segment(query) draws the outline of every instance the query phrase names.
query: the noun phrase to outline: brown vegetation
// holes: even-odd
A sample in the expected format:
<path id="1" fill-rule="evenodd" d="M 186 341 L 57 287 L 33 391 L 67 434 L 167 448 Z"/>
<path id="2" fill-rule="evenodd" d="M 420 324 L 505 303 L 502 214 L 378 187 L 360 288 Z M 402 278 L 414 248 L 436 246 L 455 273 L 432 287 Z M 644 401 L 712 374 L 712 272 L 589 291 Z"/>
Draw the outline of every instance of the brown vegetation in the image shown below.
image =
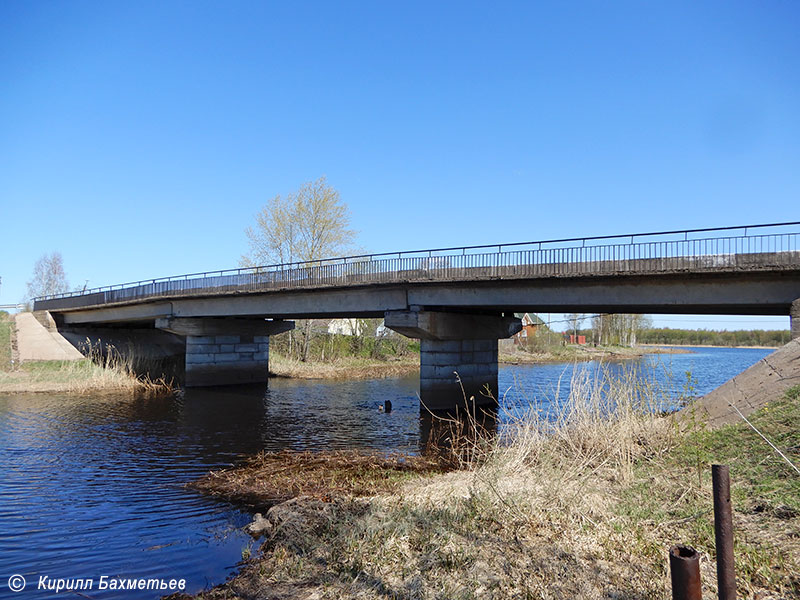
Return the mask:
<path id="1" fill-rule="evenodd" d="M 55 392 L 72 394 L 99 393 L 127 393 L 148 397 L 171 395 L 177 390 L 171 381 L 138 376 L 134 373 L 130 357 L 126 358 L 111 350 L 104 353 L 95 350 L 89 358 L 75 361 L 31 361 L 22 363 L 8 364 L 6 369 L 0 368 L 0 393 L 51 393 Z M 2 351 L 5 340 L 0 330 L 0 351 Z"/>
<path id="2" fill-rule="evenodd" d="M 357 379 L 393 377 L 414 373 L 419 369 L 419 354 L 414 354 L 385 358 L 343 357 L 323 362 L 311 360 L 307 362 L 289 359 L 276 352 L 271 352 L 270 359 L 270 376 L 304 379 Z"/>
<path id="3" fill-rule="evenodd" d="M 746 427 L 729 427 L 714 433 L 678 431 L 669 420 L 653 415 L 660 399 L 658 390 L 637 384 L 633 374 L 596 383 L 578 374 L 571 398 L 561 406 L 561 417 L 554 422 L 540 419 L 534 406 L 501 441 L 473 444 L 474 451 L 461 470 L 428 477 L 415 477 L 387 491 L 367 486 L 378 494 L 364 499 L 353 496 L 350 485 L 337 485 L 330 494 L 315 484 L 311 495 L 299 496 L 267 512 L 270 528 L 259 555 L 246 561 L 239 575 L 222 586 L 199 595 L 204 598 L 662 598 L 670 596 L 666 554 L 672 543 L 685 543 L 699 549 L 705 595 L 715 594 L 714 554 L 709 462 L 724 461 L 731 465 L 735 511 L 736 562 L 740 593 L 752 598 L 800 598 L 800 485 L 787 466 Z M 788 398 L 754 419 L 761 429 L 797 461 L 798 398 Z M 259 477 L 239 480 L 244 485 L 261 485 Z M 746 445 L 748 460 L 736 460 Z M 278 471 L 278 485 L 289 485 Z M 265 476 L 277 476 L 273 464 Z"/>
<path id="4" fill-rule="evenodd" d="M 298 496 L 327 500 L 333 497 L 367 496 L 394 491 L 400 483 L 408 481 L 411 475 L 440 472 L 445 469 L 439 461 L 427 457 L 396 454 L 387 455 L 343 450 L 317 453 L 284 451 L 260 453 L 236 468 L 213 471 L 199 481 L 191 483 L 191 487 L 213 496 L 254 507 L 258 509 L 264 509 Z"/>

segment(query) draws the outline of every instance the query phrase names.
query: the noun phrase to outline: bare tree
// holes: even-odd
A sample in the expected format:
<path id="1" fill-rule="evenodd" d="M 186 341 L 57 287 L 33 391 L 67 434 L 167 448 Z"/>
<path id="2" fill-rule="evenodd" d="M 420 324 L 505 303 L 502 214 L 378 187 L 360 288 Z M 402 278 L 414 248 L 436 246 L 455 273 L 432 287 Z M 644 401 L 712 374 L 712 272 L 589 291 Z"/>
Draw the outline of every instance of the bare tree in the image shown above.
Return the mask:
<path id="1" fill-rule="evenodd" d="M 256 225 L 245 229 L 249 244 L 249 252 L 241 258 L 244 266 L 252 266 L 276 263 L 309 262 L 344 254 L 353 250 L 356 232 L 350 228 L 350 217 L 349 208 L 341 199 L 338 191 L 328 185 L 326 178 L 322 177 L 314 181 L 303 184 L 299 190 L 286 196 L 276 195 L 256 214 Z"/>
<path id="2" fill-rule="evenodd" d="M 240 259 L 243 266 L 251 266 L 305 262 L 313 262 L 353 251 L 356 232 L 350 228 L 350 217 L 349 208 L 341 199 L 338 191 L 329 185 L 324 176 L 314 181 L 303 184 L 298 191 L 284 196 L 276 195 L 256 214 L 256 225 L 245 229 L 249 244 L 249 252 Z M 304 332 L 302 344 L 301 360 L 307 361 L 311 334 L 312 320 L 307 320 L 300 329 Z M 291 332 L 290 337 L 290 354 L 294 338 Z"/>
<path id="3" fill-rule="evenodd" d="M 602 345 L 609 345 L 636 346 L 638 332 L 651 326 L 651 320 L 647 315 L 635 314 L 601 314 L 594 317 L 592 321 L 593 334 L 596 342 Z"/>
<path id="4" fill-rule="evenodd" d="M 54 252 L 50 254 L 44 254 L 36 261 L 32 279 L 27 282 L 27 294 L 29 299 L 43 296 L 63 293 L 69 291 L 69 285 L 67 281 L 63 265 L 63 260 L 60 252 Z"/>

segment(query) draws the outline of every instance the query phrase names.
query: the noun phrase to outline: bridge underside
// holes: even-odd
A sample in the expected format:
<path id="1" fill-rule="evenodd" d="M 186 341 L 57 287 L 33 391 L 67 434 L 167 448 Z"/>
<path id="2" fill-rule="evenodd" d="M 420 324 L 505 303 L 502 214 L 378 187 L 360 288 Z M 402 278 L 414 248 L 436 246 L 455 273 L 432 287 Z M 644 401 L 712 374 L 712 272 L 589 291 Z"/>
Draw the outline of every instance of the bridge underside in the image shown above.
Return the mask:
<path id="1" fill-rule="evenodd" d="M 775 272 L 697 273 L 565 277 L 533 279 L 484 279 L 476 281 L 424 282 L 362 285 L 355 287 L 326 287 L 241 293 L 207 293 L 191 297 L 179 296 L 72 308 L 50 309 L 68 339 L 76 339 L 88 330 L 99 340 L 103 335 L 124 345 L 126 336 L 135 341 L 142 352 L 151 334 L 160 353 L 184 354 L 187 385 L 216 385 L 267 380 L 268 336 L 293 326 L 288 320 L 301 318 L 386 317 L 387 326 L 405 335 L 422 339 L 420 391 L 423 404 L 433 409 L 449 409 L 474 397 L 476 404 L 492 402 L 484 392 L 497 397 L 497 339 L 512 335 L 520 325 L 502 316 L 517 312 L 774 315 L 791 315 L 793 337 L 800 337 L 800 270 L 783 269 Z"/>

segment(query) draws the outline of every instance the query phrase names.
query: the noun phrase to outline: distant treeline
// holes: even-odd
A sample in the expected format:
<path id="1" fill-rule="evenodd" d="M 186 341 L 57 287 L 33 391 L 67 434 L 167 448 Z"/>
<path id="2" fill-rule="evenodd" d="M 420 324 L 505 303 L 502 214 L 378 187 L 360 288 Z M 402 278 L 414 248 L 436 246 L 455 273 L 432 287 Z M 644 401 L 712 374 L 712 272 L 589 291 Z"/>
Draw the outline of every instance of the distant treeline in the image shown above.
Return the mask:
<path id="1" fill-rule="evenodd" d="M 650 344 L 695 345 L 740 346 L 780 346 L 787 343 L 792 339 L 789 330 L 744 330 L 730 331 L 700 330 L 690 330 L 666 328 L 647 328 L 639 331 L 637 335 L 637 343 Z"/>

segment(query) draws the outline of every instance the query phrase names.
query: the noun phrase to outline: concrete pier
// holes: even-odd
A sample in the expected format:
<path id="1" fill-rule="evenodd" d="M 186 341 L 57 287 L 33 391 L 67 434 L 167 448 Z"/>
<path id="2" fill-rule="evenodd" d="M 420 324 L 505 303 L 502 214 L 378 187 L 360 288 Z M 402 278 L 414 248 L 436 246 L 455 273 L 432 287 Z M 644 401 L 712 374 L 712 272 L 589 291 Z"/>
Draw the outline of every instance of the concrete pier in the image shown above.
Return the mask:
<path id="1" fill-rule="evenodd" d="M 269 369 L 269 335 L 280 333 L 294 328 L 294 322 L 278 320 L 231 318 L 171 318 L 157 319 L 155 327 L 186 338 L 185 375 L 184 386 L 189 387 L 218 386 L 267 382 Z"/>
<path id="2" fill-rule="evenodd" d="M 791 339 L 800 339 L 800 299 L 793 301 L 790 311 L 790 315 Z"/>
<path id="3" fill-rule="evenodd" d="M 185 387 L 193 387 L 258 383 L 267 382 L 269 365 L 269 336 L 212 335 L 208 336 L 200 336 L 188 335 L 186 341 Z"/>
<path id="4" fill-rule="evenodd" d="M 420 342 L 420 397 L 424 408 L 434 411 L 449 410 L 457 406 L 489 406 L 496 405 L 498 397 L 498 339 L 460 340 L 442 341 L 423 339 Z"/>
<path id="5" fill-rule="evenodd" d="M 421 408 L 433 411 L 451 411 L 458 407 L 496 406 L 498 398 L 498 338 L 510 337 L 522 329 L 518 318 L 487 314 L 473 314 L 413 310 L 386 312 L 385 323 L 387 327 L 409 337 L 420 339 L 420 390 Z"/>

